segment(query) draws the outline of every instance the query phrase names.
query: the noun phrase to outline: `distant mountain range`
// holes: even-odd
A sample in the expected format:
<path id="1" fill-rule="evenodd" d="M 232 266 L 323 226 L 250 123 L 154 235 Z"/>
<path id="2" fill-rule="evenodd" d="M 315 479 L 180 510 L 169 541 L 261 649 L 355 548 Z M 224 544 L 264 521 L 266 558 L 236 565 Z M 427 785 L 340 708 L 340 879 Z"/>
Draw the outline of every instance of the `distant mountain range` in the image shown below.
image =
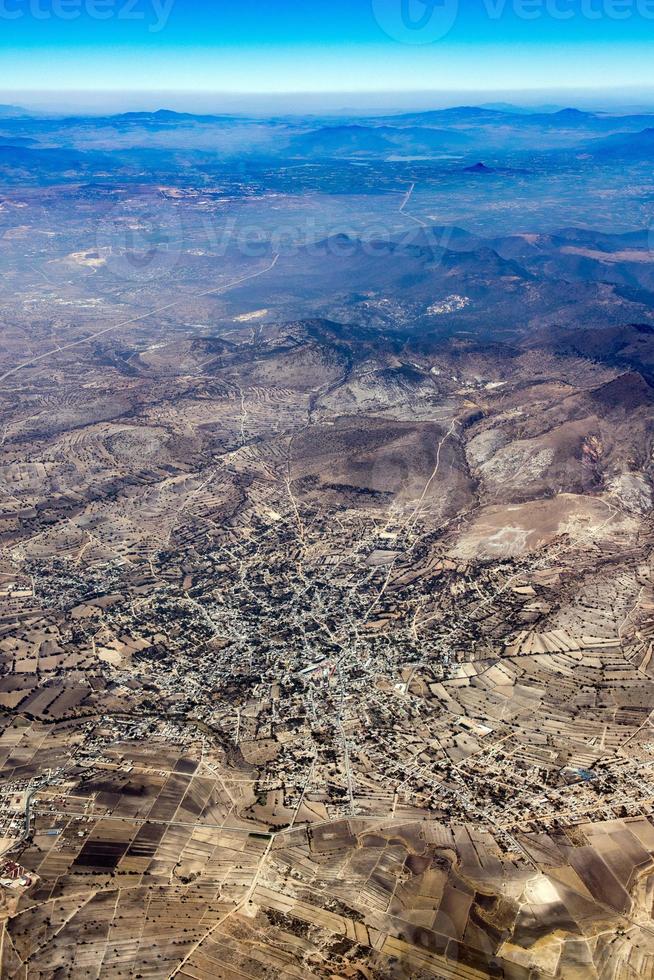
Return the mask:
<path id="1" fill-rule="evenodd" d="M 298 116 L 254 118 L 238 115 L 193 114 L 164 109 L 101 116 L 33 117 L 17 106 L 0 106 L 0 178 L 11 181 L 28 179 L 32 183 L 75 178 L 75 169 L 86 179 L 111 173 L 110 179 L 132 179 L 139 175 L 208 174 L 238 158 L 249 165 L 261 162 L 278 166 L 281 160 L 321 162 L 343 159 L 389 162 L 431 161 L 459 173 L 526 175 L 532 172 L 533 153 L 586 155 L 611 167 L 613 161 L 647 162 L 654 154 L 654 114 L 616 115 L 565 108 L 554 111 L 532 111 L 506 106 L 464 106 L 375 118 L 334 119 Z M 547 163 L 552 172 L 562 165 L 566 157 L 553 155 Z"/>
<path id="2" fill-rule="evenodd" d="M 620 158 L 624 157 L 632 159 L 639 157 L 650 158 L 654 159 L 654 127 L 649 127 L 639 132 L 623 134 L 616 134 L 594 142 L 590 147 L 596 155 L 607 158 L 612 157 Z"/>
<path id="3" fill-rule="evenodd" d="M 516 120 L 518 125 L 546 125 L 552 127 L 584 126 L 591 122 L 599 121 L 607 117 L 573 108 L 560 109 L 554 112 L 527 112 L 510 107 L 505 109 L 471 106 L 463 106 L 444 109 L 423 111 L 392 117 L 396 122 L 400 121 L 420 125 L 427 125 L 433 122 L 441 124 L 449 123 L 484 124 L 500 124 L 505 125 L 507 121 Z"/>
<path id="4" fill-rule="evenodd" d="M 7 104 L 0 104 L 0 119 L 7 118 L 21 118 L 30 117 L 33 115 L 27 110 L 18 106 Z"/>
<path id="5" fill-rule="evenodd" d="M 472 139 L 468 135 L 445 129 L 422 128 L 417 126 L 392 127 L 387 125 L 375 127 L 359 125 L 343 125 L 341 126 L 325 127 L 296 136 L 290 142 L 287 149 L 292 153 L 303 155 L 321 155 L 330 156 L 346 154 L 407 152 L 412 153 L 428 153 L 470 146 Z"/>

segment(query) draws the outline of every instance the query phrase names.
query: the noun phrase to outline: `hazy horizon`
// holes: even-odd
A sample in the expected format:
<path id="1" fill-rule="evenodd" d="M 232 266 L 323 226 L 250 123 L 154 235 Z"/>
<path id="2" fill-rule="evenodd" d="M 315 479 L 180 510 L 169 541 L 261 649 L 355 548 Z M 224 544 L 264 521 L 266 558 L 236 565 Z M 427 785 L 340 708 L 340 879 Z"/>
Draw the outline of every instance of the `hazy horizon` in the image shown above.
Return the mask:
<path id="1" fill-rule="evenodd" d="M 402 92 L 380 90 L 318 93 L 297 91 L 284 93 L 247 93 L 200 91 L 142 90 L 130 92 L 114 91 L 66 91 L 12 90 L 0 92 L 0 104 L 14 106 L 34 112 L 53 113 L 81 112 L 100 115 L 108 112 L 169 110 L 192 113 L 307 114 L 315 113 L 341 115 L 365 112 L 370 114 L 447 108 L 465 105 L 496 105 L 505 103 L 532 110 L 553 111 L 570 106 L 591 111 L 636 112 L 654 110 L 654 86 L 638 88 L 592 88 L 578 89 L 556 88 L 526 90 L 486 89 L 419 90 Z"/>

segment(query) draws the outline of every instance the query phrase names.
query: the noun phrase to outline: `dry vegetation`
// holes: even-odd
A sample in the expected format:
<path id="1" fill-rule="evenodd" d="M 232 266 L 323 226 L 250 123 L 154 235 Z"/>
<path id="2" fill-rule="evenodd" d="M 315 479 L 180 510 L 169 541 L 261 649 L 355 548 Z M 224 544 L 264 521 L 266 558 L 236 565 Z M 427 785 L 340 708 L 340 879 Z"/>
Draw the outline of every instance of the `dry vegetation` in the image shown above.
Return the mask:
<path id="1" fill-rule="evenodd" d="M 336 980 L 505 977 L 512 980 L 654 977 L 654 727 L 654 582 L 651 480 L 654 393 L 644 375 L 584 351 L 553 352 L 548 335 L 512 338 L 513 347 L 461 337 L 392 335 L 320 319 L 283 322 L 258 295 L 262 276 L 278 272 L 260 261 L 233 267 L 233 277 L 258 275 L 258 286 L 244 286 L 231 316 L 223 295 L 197 295 L 210 260 L 190 255 L 179 306 L 103 334 L 104 325 L 134 316 L 176 301 L 172 282 L 118 296 L 102 291 L 104 263 L 72 248 L 50 272 L 77 311 L 90 275 L 99 292 L 93 315 L 9 322 L 1 387 L 0 764 L 3 777 L 0 848 L 30 879 L 1 885 L 1 976 L 18 980 L 102 977 Z M 448 303 L 463 316 L 469 310 L 449 285 Z M 217 291 L 231 278 L 213 265 Z"/>

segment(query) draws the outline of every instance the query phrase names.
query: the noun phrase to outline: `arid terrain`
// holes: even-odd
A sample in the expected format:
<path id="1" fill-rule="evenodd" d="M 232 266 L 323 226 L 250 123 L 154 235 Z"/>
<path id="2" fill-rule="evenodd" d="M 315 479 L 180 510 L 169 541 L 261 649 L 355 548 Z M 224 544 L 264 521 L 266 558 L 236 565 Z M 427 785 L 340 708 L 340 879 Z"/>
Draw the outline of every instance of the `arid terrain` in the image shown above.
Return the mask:
<path id="1" fill-rule="evenodd" d="M 402 181 L 383 189 L 387 227 L 363 234 L 365 194 L 378 215 L 382 200 L 370 188 L 350 201 L 328 176 L 347 165 L 321 162 L 320 188 L 263 192 L 241 175 L 219 186 L 216 176 L 149 182 L 41 170 L 39 184 L 8 168 L 0 208 L 0 975 L 18 980 L 141 977 L 233 980 L 623 980 L 654 977 L 654 255 L 647 230 L 544 229 L 539 214 L 516 217 L 513 232 L 490 226 L 486 234 L 432 221 L 430 212 L 413 207 L 423 189 Z M 332 206 L 336 216 L 311 242 L 309 217 Z M 309 134 L 295 132 L 292 153 L 307 152 Z M 286 221 L 305 231 L 290 246 Z M 490 178 L 473 165 L 468 182 Z"/>

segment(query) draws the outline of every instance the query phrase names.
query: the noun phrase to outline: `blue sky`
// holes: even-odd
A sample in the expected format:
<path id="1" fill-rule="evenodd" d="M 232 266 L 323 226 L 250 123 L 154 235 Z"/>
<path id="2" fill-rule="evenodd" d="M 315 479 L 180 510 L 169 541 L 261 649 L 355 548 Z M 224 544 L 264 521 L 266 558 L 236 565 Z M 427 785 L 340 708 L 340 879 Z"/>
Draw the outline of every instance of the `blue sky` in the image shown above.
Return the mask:
<path id="1" fill-rule="evenodd" d="M 328 92 L 440 90 L 492 90 L 570 88 L 646 87 L 654 84 L 654 0 L 292 0 L 43 0 L 0 0 L 0 56 L 3 69 L 0 86 L 4 91 L 37 89 L 68 90 L 260 92 Z"/>

